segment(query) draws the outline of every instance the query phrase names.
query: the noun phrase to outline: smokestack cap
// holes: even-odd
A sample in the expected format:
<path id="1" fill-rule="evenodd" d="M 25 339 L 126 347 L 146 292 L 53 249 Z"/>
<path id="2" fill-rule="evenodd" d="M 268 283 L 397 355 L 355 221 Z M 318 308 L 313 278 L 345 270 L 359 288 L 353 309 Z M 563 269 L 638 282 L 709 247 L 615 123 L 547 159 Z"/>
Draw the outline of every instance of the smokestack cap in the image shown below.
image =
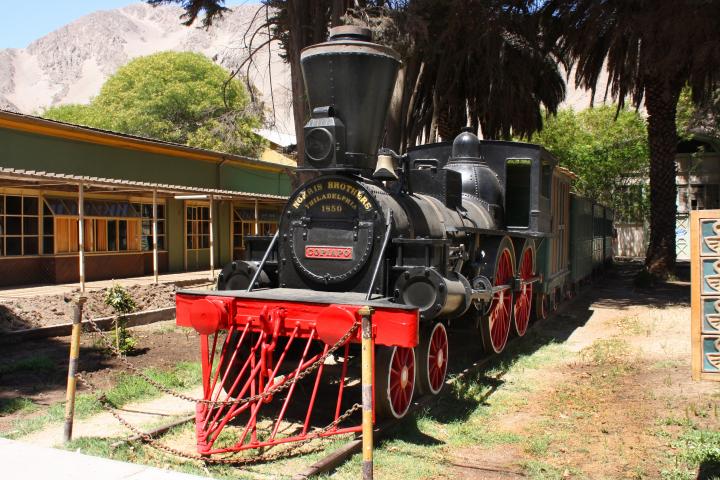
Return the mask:
<path id="1" fill-rule="evenodd" d="M 345 25 L 331 28 L 329 34 L 329 41 L 347 40 L 351 40 L 367 42 L 372 42 L 372 32 L 369 28 L 351 25 Z"/>

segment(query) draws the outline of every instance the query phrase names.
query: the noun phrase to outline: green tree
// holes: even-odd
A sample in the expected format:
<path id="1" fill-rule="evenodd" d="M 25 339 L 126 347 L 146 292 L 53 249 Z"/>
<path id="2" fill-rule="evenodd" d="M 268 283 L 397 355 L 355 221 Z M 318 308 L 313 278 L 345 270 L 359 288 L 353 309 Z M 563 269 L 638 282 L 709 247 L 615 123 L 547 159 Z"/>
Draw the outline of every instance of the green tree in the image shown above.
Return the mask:
<path id="1" fill-rule="evenodd" d="M 251 103 L 246 89 L 238 79 L 228 80 L 228 72 L 201 54 L 186 52 L 162 52 L 148 56 L 137 58 L 121 68 L 105 82 L 99 94 L 87 105 L 68 105 L 47 109 L 43 115 L 47 118 L 202 148 L 256 157 L 264 143 L 252 130 L 261 126 L 261 114 Z"/>
<path id="2" fill-rule="evenodd" d="M 683 139 L 689 139 L 693 133 L 701 133 L 708 136 L 716 138 L 720 138 L 720 88 L 716 88 L 709 97 L 702 104 L 696 104 L 692 98 L 692 90 L 687 86 L 682 90 L 677 107 L 677 124 L 678 136 Z"/>
<path id="3" fill-rule="evenodd" d="M 557 157 L 562 165 L 579 176 L 573 187 L 577 193 L 606 205 L 613 206 L 616 220 L 635 221 L 645 220 L 648 214 L 648 199 L 646 195 L 646 182 L 649 162 L 646 121 L 634 110 L 622 109 L 618 111 L 616 106 L 602 106 L 577 112 L 571 109 L 561 110 L 556 116 L 547 118 L 543 130 L 532 135 L 531 141 L 542 145 Z"/>
<path id="4" fill-rule="evenodd" d="M 622 106 L 628 96 L 636 106 L 644 102 L 648 115 L 648 140 L 650 151 L 650 243 L 647 251 L 646 266 L 651 274 L 664 278 L 674 270 L 676 256 L 675 243 L 676 212 L 675 157 L 677 143 L 676 118 L 678 100 L 683 86 L 688 85 L 697 104 L 711 95 L 720 65 L 720 38 L 717 19 L 720 15 L 720 2 L 691 0 L 546 0 L 544 7 L 545 12 L 543 30 L 548 36 L 557 38 L 562 53 L 576 68 L 575 83 L 594 90 L 603 71 L 609 71 L 610 92 Z"/>

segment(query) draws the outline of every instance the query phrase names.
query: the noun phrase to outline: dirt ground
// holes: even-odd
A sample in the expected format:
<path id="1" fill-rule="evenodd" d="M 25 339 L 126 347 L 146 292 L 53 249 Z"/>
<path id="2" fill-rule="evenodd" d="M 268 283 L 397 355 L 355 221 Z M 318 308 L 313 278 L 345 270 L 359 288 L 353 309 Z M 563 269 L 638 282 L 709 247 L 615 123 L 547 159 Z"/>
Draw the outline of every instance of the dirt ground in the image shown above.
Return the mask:
<path id="1" fill-rule="evenodd" d="M 0 301 L 0 333 L 72 322 L 72 309 L 71 304 L 68 300 L 79 294 L 79 289 L 67 295 L 51 295 L 23 298 L 10 299 Z M 149 285 L 133 285 L 125 287 L 137 305 L 136 311 L 140 311 L 173 306 L 175 288 L 174 284 L 151 284 Z M 113 315 L 113 311 L 104 301 L 107 289 L 100 289 L 86 293 L 87 300 L 84 306 L 84 312 L 93 317 L 107 317 Z"/>
<path id="2" fill-rule="evenodd" d="M 3 345 L 3 353 L 0 362 L 0 399 L 27 398 L 42 406 L 48 406 L 65 399 L 69 346 L 69 337 L 55 338 L 29 341 L 18 344 Z M 198 362 L 199 337 L 194 330 L 174 326 L 174 320 L 130 329 L 138 344 L 129 359 L 138 368 L 169 368 L 182 361 Z M 96 385 L 104 390 L 113 386 L 120 372 L 124 371 L 119 360 L 105 352 L 102 342 L 97 334 L 84 334 L 81 340 L 80 363 L 79 370 L 87 373 L 88 378 Z M 10 430 L 15 419 L 24 416 L 21 411 L 14 414 L 0 415 L 0 433 Z M 13 365 L 21 365 L 27 361 L 30 367 L 15 369 Z M 85 390 L 79 386 L 80 393 Z"/>
<path id="3" fill-rule="evenodd" d="M 570 353 L 548 369 L 512 375 L 504 379 L 504 383 L 523 382 L 531 386 L 522 398 L 511 398 L 509 411 L 489 419 L 488 429 L 510 436 L 515 435 L 527 440 L 519 443 L 469 447 L 450 454 L 451 477 L 473 479 L 500 479 L 530 476 L 536 478 L 686 478 L 673 476 L 673 455 L 679 448 L 676 440 L 686 426 L 695 425 L 700 429 L 720 431 L 720 385 L 712 382 L 692 382 L 690 375 L 690 335 L 689 282 L 677 281 L 650 292 L 632 291 L 627 270 L 593 287 L 594 291 L 568 305 L 549 326 L 559 338 L 568 337 L 563 343 Z"/>
<path id="4" fill-rule="evenodd" d="M 715 465 L 690 465 L 706 473 L 688 474 L 688 465 L 679 465 L 678 458 L 692 445 L 686 434 L 691 431 L 720 431 L 720 383 L 692 382 L 690 375 L 689 283 L 686 276 L 649 291 L 634 291 L 631 280 L 636 269 L 622 264 L 607 276 L 586 287 L 577 299 L 564 305 L 551 319 L 534 326 L 527 338 L 515 340 L 494 367 L 480 374 L 481 388 L 488 390 L 479 401 L 446 396 L 390 437 L 377 443 L 376 478 L 450 478 L 490 480 L 519 478 L 660 479 L 713 478 Z M 68 344 L 61 338 L 8 347 L 0 364 L 0 396 L 26 396 L 47 405 L 63 398 Z M 197 334 L 166 324 L 136 328 L 140 351 L 130 360 L 139 366 L 170 366 L 181 360 L 197 361 Z M 99 350 L 93 337 L 85 337 L 81 357 L 81 368 L 90 371 L 94 381 L 104 388 L 112 386 L 118 364 Z M 2 362 L 19 360 L 37 355 L 49 356 L 57 364 L 53 371 L 2 373 Z M 311 464 L 312 458 L 299 459 L 299 463 L 259 466 L 257 474 L 274 476 L 280 472 L 292 472 Z M 360 460 L 356 457 L 333 473 L 337 478 L 356 478 Z M 116 426 L 113 418 L 97 417 L 91 427 L 101 432 L 104 424 Z M 0 418 L 0 433 L 12 424 L 13 414 Z M 192 428 L 181 436 L 190 440 L 181 446 L 192 452 Z M 40 442 L 50 429 L 25 439 Z M 144 405 L 149 409 L 157 408 L 160 398 Z M 142 403 L 133 410 L 146 410 Z"/>

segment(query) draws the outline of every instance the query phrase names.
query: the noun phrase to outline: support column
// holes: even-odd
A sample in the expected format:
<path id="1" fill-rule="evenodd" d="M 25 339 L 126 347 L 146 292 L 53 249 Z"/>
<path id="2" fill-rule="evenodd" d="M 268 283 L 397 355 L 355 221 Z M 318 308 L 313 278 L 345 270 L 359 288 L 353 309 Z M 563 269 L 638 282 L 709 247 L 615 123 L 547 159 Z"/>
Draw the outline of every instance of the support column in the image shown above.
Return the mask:
<path id="1" fill-rule="evenodd" d="M 257 199 L 255 199 L 254 204 L 254 233 L 255 235 L 259 235 L 259 203 Z"/>
<path id="2" fill-rule="evenodd" d="M 78 225 L 79 255 L 79 271 L 80 291 L 84 293 L 85 291 L 85 260 L 84 237 L 84 186 L 82 182 L 78 186 L 79 197 L 78 206 L 78 212 L 79 218 Z"/>
<path id="3" fill-rule="evenodd" d="M 210 265 L 210 280 L 213 281 L 215 280 L 214 273 L 214 229 L 213 225 L 214 217 L 213 212 L 214 208 L 213 207 L 214 199 L 213 195 L 209 195 L 209 225 Z"/>
<path id="4" fill-rule="evenodd" d="M 157 230 L 157 191 L 153 190 L 152 217 L 152 235 L 153 257 L 153 267 L 154 283 L 157 284 L 159 283 L 158 275 L 159 265 L 158 259 Z"/>

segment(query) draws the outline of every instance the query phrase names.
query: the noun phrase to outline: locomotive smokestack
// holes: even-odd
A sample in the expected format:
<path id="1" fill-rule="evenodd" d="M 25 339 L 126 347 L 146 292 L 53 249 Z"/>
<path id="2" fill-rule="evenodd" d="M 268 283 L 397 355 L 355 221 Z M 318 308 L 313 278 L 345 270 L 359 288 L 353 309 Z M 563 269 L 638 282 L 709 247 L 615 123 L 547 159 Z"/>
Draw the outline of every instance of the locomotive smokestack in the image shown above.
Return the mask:
<path id="1" fill-rule="evenodd" d="M 365 173 L 371 172 L 375 167 L 375 161 L 400 63 L 398 54 L 391 49 L 371 42 L 370 29 L 353 26 L 343 26 L 330 29 L 329 41 L 303 49 L 301 56 L 301 64 L 312 114 L 311 120 L 306 124 L 304 133 L 307 165 L 315 168 L 358 169 Z"/>

